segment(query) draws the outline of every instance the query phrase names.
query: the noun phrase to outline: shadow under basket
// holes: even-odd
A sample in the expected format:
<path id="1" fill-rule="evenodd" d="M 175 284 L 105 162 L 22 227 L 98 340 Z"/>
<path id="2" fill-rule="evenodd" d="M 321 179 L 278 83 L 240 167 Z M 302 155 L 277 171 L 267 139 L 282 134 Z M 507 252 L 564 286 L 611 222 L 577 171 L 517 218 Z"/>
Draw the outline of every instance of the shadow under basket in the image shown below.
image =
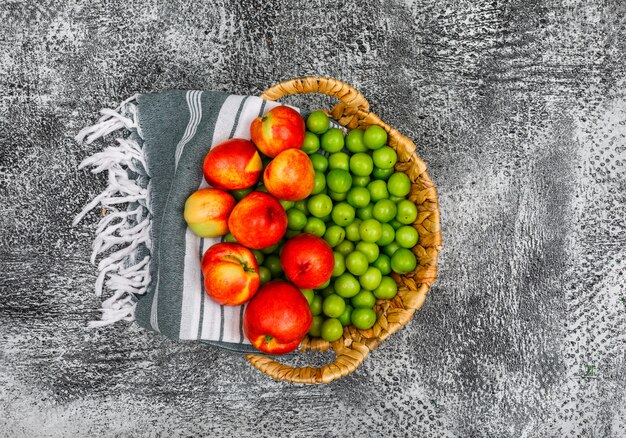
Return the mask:
<path id="1" fill-rule="evenodd" d="M 330 343 L 320 338 L 305 337 L 301 345 L 300 351 L 324 351 L 332 348 L 336 356 L 333 362 L 320 367 L 295 367 L 279 363 L 271 357 L 258 354 L 249 354 L 245 357 L 257 369 L 277 380 L 308 384 L 327 383 L 347 375 L 358 368 L 370 352 L 379 346 L 382 341 L 408 323 L 424 302 L 429 289 L 437 277 L 437 261 L 441 245 L 440 216 L 436 190 L 427 172 L 427 166 L 415 152 L 416 146 L 412 141 L 385 123 L 369 109 L 369 104 L 363 95 L 350 85 L 334 79 L 317 77 L 305 77 L 282 82 L 264 91 L 260 97 L 272 101 L 287 95 L 297 94 L 320 93 L 336 98 L 341 101 L 327 114 L 347 129 L 364 128 L 376 124 L 388 132 L 388 145 L 394 149 L 399 157 L 394 170 L 406 173 L 411 181 L 411 187 L 408 199 L 417 206 L 418 213 L 416 221 L 412 224 L 419 233 L 418 243 L 412 250 L 418 260 L 416 270 L 405 275 L 391 274 L 398 285 L 398 294 L 392 300 L 378 300 L 374 308 L 378 319 L 372 328 L 365 330 L 356 329 L 353 325 L 346 326 L 340 339 Z"/>

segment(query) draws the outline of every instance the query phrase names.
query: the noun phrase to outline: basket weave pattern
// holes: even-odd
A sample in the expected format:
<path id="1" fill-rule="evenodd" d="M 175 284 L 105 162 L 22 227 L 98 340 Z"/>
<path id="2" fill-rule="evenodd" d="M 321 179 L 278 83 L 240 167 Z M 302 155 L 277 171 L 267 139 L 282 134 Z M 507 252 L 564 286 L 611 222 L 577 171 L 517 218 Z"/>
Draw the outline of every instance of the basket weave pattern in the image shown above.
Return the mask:
<path id="1" fill-rule="evenodd" d="M 360 128 L 364 129 L 371 125 L 379 125 L 388 132 L 388 145 L 395 150 L 399 158 L 394 170 L 406 173 L 411 181 L 411 188 L 408 199 L 417 205 L 418 217 L 413 225 L 419 233 L 419 242 L 412 250 L 417 258 L 418 266 L 414 272 L 404 275 L 392 274 L 398 286 L 398 294 L 391 300 L 378 300 L 374 309 L 377 314 L 377 321 L 371 329 L 360 330 L 351 325 L 345 327 L 342 338 L 330 343 L 320 338 L 305 337 L 301 345 L 301 351 L 313 350 L 322 351 L 332 348 L 336 356 L 335 361 L 319 368 L 307 367 L 298 368 L 282 364 L 267 356 L 252 354 L 246 356 L 252 365 L 274 379 L 306 384 L 327 383 L 353 372 L 364 360 L 368 354 L 390 335 L 398 330 L 410 321 L 413 315 L 424 303 L 427 293 L 437 276 L 437 263 L 441 242 L 439 210 L 436 190 L 426 170 L 427 166 L 415 152 L 416 147 L 413 142 L 385 123 L 369 109 L 369 104 L 363 95 L 350 85 L 331 78 L 305 77 L 282 82 L 266 90 L 260 97 L 269 100 L 275 100 L 290 94 L 322 93 L 341 100 L 328 114 L 339 123 L 350 129 Z"/>

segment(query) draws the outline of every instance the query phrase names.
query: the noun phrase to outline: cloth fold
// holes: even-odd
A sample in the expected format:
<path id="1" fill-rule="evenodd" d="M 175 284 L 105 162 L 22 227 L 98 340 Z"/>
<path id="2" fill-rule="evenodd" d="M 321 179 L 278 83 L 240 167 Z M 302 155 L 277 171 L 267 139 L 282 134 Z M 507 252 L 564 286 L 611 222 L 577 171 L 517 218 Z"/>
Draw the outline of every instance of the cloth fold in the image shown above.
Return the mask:
<path id="1" fill-rule="evenodd" d="M 242 331 L 243 306 L 222 306 L 210 300 L 204 292 L 200 262 L 205 250 L 222 239 L 201 239 L 188 229 L 183 217 L 184 203 L 189 195 L 200 188 L 208 186 L 203 177 L 202 163 L 210 148 L 230 138 L 250 138 L 249 128 L 252 121 L 279 104 L 251 96 L 232 95 L 220 92 L 175 90 L 134 96 L 113 110 L 102 110 L 102 117 L 98 123 L 82 130 L 76 140 L 90 143 L 102 137 L 108 143 L 112 134 L 116 134 L 115 144 L 84 160 L 80 167 L 93 166 L 92 173 L 108 171 L 108 186 L 75 218 L 75 224 L 90 210 L 100 205 L 104 214 L 96 230 L 92 263 L 101 255 L 95 288 L 98 295 L 108 295 L 102 305 L 102 320 L 90 322 L 91 328 L 106 325 L 122 320 L 135 321 L 140 327 L 156 331 L 172 339 L 203 341 L 236 351 L 254 351 Z"/>

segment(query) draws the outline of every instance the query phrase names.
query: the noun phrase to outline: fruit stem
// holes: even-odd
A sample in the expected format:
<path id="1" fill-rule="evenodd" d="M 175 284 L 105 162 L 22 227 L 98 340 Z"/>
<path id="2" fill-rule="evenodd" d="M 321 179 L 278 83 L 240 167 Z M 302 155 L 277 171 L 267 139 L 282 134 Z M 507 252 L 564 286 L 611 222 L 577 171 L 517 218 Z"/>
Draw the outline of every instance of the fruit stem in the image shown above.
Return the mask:
<path id="1" fill-rule="evenodd" d="M 256 270 L 252 267 L 251 267 L 244 261 L 242 259 L 232 255 L 227 255 L 223 257 L 223 260 L 241 265 L 243 268 L 245 272 L 256 272 Z"/>
<path id="2" fill-rule="evenodd" d="M 265 338 L 265 343 L 268 344 L 270 343 L 273 338 L 271 335 L 266 335 Z"/>

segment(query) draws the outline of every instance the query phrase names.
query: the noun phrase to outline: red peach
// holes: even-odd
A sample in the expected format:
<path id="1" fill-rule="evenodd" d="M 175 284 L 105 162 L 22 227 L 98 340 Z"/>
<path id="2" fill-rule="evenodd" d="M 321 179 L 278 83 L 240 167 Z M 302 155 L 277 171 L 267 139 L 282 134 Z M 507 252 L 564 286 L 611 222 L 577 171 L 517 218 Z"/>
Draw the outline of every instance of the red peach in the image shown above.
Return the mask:
<path id="1" fill-rule="evenodd" d="M 211 149 L 205 158 L 203 166 L 204 177 L 209 184 L 216 188 L 231 190 L 237 190 L 247 188 L 253 186 L 258 180 L 262 170 L 263 165 L 259 154 L 256 148 L 250 141 L 243 139 L 232 139 L 221 143 Z"/>
<path id="2" fill-rule="evenodd" d="M 295 286 L 283 281 L 271 281 L 263 286 L 248 304 L 244 312 L 243 329 L 246 336 L 255 347 L 261 351 L 272 354 L 284 354 L 295 350 L 309 330 L 312 323 L 312 315 L 307 301 L 303 294 Z"/>
<path id="3" fill-rule="evenodd" d="M 314 289 L 319 287 L 328 281 L 331 277 L 334 267 L 334 255 L 330 246 L 321 238 L 308 233 L 304 233 L 296 236 L 287 241 L 284 246 L 280 255 L 280 261 L 286 276 L 293 284 L 302 289 Z"/>
<path id="4" fill-rule="evenodd" d="M 184 210 L 184 218 L 187 223 L 189 228 L 197 235 L 204 238 L 221 236 L 228 232 L 228 218 L 235 205 L 235 199 L 229 194 L 221 190 L 213 188 L 204 188 L 195 192 L 186 200 Z"/>
<path id="5" fill-rule="evenodd" d="M 303 199 L 310 195 L 313 189 L 315 172 L 310 158 L 306 153 L 298 149 L 287 149 L 276 156 L 265 169 L 263 178 L 265 186 L 270 193 L 279 199 L 290 201 L 295 201 Z"/>
<path id="6" fill-rule="evenodd" d="M 251 138 L 253 142 L 262 153 L 269 157 L 274 157 L 284 150 L 292 148 L 300 149 L 303 144 L 305 133 L 305 122 L 297 111 L 287 106 L 277 106 L 269 111 L 262 117 L 256 118 L 252 123 L 250 128 Z"/>
<path id="7" fill-rule="evenodd" d="M 263 192 L 254 191 L 245 196 L 234 208 L 228 220 L 229 230 L 237 241 L 248 248 L 257 249 L 265 248 L 276 244 L 285 234 L 287 227 L 287 217 L 285 211 L 279 202 L 275 198 L 268 194 Z"/>

